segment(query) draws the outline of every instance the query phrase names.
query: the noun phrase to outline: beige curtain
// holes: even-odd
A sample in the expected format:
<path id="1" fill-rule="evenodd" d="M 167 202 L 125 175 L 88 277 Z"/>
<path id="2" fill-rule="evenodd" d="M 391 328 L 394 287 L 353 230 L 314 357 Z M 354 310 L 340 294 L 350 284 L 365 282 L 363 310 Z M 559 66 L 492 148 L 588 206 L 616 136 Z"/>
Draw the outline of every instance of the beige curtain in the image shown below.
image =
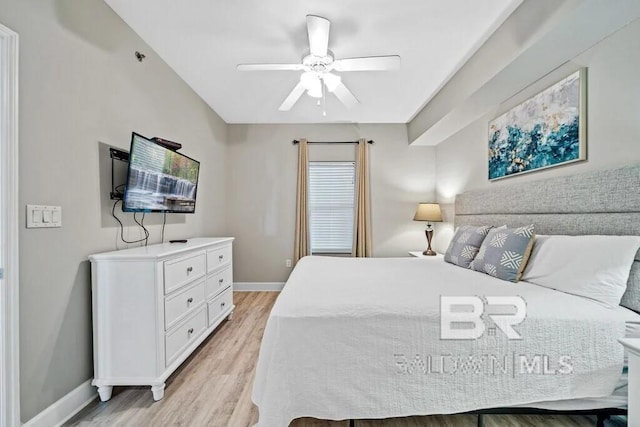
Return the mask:
<path id="1" fill-rule="evenodd" d="M 310 243 L 308 219 L 309 218 L 308 211 L 307 193 L 308 183 L 308 145 L 306 139 L 300 139 L 298 146 L 297 196 L 296 211 L 295 239 L 294 246 L 294 263 L 305 256 L 310 255 Z"/>
<path id="2" fill-rule="evenodd" d="M 372 257 L 372 251 L 370 209 L 369 168 L 368 151 L 369 143 L 364 139 L 360 139 L 357 146 L 356 173 L 357 180 L 356 185 L 355 231 L 354 242 L 354 255 L 357 257 Z"/>

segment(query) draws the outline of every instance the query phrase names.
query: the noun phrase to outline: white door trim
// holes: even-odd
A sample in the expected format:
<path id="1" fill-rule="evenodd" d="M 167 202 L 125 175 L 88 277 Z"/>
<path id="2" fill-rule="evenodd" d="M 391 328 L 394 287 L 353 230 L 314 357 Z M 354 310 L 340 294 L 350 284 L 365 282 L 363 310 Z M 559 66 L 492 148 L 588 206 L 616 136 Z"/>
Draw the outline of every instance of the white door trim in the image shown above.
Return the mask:
<path id="1" fill-rule="evenodd" d="M 0 343 L 0 367 L 3 373 L 0 379 L 0 427 L 20 426 L 19 361 L 18 318 L 18 275 L 19 271 L 18 250 L 19 211 L 18 206 L 18 34 L 0 24 L 0 63 L 2 67 L 0 71 L 0 163 L 0 204 L 2 211 L 0 215 L 0 243 L 2 247 L 0 265 L 3 269 L 3 277 L 0 281 Z"/>

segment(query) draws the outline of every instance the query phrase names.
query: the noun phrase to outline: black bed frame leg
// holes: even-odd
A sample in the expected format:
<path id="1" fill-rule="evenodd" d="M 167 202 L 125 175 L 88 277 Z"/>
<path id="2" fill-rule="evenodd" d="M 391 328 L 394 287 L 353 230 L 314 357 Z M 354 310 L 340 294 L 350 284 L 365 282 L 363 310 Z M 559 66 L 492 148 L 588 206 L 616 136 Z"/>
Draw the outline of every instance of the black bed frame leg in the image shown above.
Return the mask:
<path id="1" fill-rule="evenodd" d="M 477 422 L 477 426 L 479 427 L 483 427 L 483 414 L 478 414 Z"/>
<path id="2" fill-rule="evenodd" d="M 350 419 L 349 422 L 349 427 L 355 427 L 355 421 L 354 419 Z"/>
<path id="3" fill-rule="evenodd" d="M 608 415 L 604 415 L 598 414 L 600 415 L 597 415 L 596 427 L 604 427 L 604 423 L 609 417 Z"/>

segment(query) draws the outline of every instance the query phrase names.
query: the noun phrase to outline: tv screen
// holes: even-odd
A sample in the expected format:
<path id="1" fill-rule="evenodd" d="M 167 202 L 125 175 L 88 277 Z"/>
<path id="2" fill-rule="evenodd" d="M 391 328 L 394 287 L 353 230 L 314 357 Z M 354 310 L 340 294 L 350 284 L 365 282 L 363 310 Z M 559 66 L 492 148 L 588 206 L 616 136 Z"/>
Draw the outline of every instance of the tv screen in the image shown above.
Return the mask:
<path id="1" fill-rule="evenodd" d="M 132 133 L 128 171 L 123 203 L 123 212 L 150 212 L 195 213 L 196 196 L 200 163 L 186 156 L 166 148 L 136 133 Z"/>

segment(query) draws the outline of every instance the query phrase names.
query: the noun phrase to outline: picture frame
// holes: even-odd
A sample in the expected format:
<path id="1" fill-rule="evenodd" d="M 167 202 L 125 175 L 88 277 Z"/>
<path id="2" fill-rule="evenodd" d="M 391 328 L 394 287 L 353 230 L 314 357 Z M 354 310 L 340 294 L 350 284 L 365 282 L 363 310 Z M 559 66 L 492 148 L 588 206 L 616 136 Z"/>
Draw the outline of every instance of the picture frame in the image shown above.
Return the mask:
<path id="1" fill-rule="evenodd" d="M 488 179 L 492 181 L 586 160 L 587 156 L 587 68 L 581 68 L 492 120 L 488 123 Z"/>

